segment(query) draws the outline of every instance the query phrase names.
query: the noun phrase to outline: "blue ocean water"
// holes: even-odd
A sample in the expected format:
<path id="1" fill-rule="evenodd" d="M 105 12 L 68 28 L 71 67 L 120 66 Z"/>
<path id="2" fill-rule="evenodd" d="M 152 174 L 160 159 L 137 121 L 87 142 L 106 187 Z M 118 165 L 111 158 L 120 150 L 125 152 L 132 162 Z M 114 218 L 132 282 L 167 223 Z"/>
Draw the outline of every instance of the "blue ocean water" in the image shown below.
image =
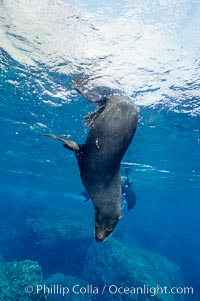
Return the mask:
<path id="1" fill-rule="evenodd" d="M 199 220 L 200 200 L 200 84 L 199 68 L 200 64 L 199 20 L 200 6 L 199 1 L 172 0 L 136 1 L 102 1 L 96 2 L 87 0 L 69 1 L 21 1 L 8 0 L 0 2 L 0 118 L 1 140 L 0 176 L 1 220 L 0 251 L 6 261 L 29 259 L 38 261 L 44 272 L 46 278 L 55 273 L 65 273 L 59 260 L 48 266 L 44 256 L 40 256 L 40 249 L 32 258 L 28 239 L 23 247 L 21 238 L 26 230 L 19 221 L 25 220 L 30 211 L 36 210 L 36 215 L 40 216 L 40 208 L 44 209 L 53 206 L 79 212 L 90 220 L 92 234 L 94 216 L 91 202 L 85 203 L 80 194 L 84 189 L 81 182 L 75 156 L 56 142 L 41 136 L 44 132 L 65 135 L 80 143 L 85 141 L 88 131 L 83 124 L 83 117 L 95 107 L 73 89 L 72 80 L 76 74 L 83 73 L 90 77 L 92 86 L 106 86 L 119 89 L 133 100 L 139 108 L 139 120 L 136 134 L 121 164 L 122 181 L 127 173 L 133 184 L 137 199 L 136 207 L 128 213 L 124 208 L 124 217 L 117 227 L 112 237 L 131 248 L 140 247 L 163 255 L 180 266 L 185 285 L 194 287 L 195 295 L 185 296 L 183 300 L 200 300 L 200 224 Z M 70 269 L 70 274 L 77 277 L 76 269 L 84 262 L 77 246 L 72 257 L 77 257 L 76 265 Z M 53 256 L 62 257 L 66 246 L 60 245 L 62 252 L 57 249 L 51 249 Z M 166 295 L 165 301 L 172 300 Z"/>

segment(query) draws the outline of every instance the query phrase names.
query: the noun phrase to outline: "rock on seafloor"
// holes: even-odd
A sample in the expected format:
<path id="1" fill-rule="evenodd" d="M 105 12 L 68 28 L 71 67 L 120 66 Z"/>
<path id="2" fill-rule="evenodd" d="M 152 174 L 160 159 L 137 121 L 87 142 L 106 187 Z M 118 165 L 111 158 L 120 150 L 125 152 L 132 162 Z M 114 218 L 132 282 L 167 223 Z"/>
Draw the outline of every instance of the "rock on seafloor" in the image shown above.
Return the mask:
<path id="1" fill-rule="evenodd" d="M 31 210 L 28 214 L 26 219 L 25 224 L 27 231 L 26 235 L 37 235 L 37 241 L 39 245 L 45 245 L 50 247 L 55 244 L 59 241 L 64 241 L 72 239 L 86 239 L 92 238 L 93 230 L 90 231 L 88 217 L 83 215 L 81 211 L 74 210 L 67 208 L 57 207 L 51 206 L 46 208 L 36 208 Z"/>
<path id="2" fill-rule="evenodd" d="M 93 220 L 88 218 L 86 214 L 84 214 L 79 210 L 73 210 L 66 207 L 59 207 L 51 206 L 46 208 L 35 208 L 26 213 L 24 220 L 20 221 L 18 227 L 18 231 L 21 232 L 20 245 L 21 245 L 19 254 L 23 258 L 27 258 L 33 260 L 37 260 L 42 267 L 45 275 L 49 275 L 58 272 L 73 276 L 80 275 L 85 259 L 85 255 L 94 238 L 93 233 Z"/>
<path id="3" fill-rule="evenodd" d="M 118 294 L 120 293 L 112 294 L 109 290 L 110 286 L 113 285 L 120 287 L 137 288 L 146 286 L 146 291 L 147 293 L 147 288 L 166 287 L 170 290 L 173 287 L 183 287 L 183 281 L 180 269 L 177 265 L 158 253 L 139 248 L 132 249 L 111 238 L 110 239 L 101 244 L 94 243 L 90 248 L 87 255 L 84 273 L 85 275 L 85 280 L 87 280 L 102 287 L 106 284 L 106 288 L 104 300 L 141 300 L 145 301 L 149 300 L 162 301 L 180 301 L 184 300 L 183 295 L 162 294 L 154 294 L 153 290 L 147 294 Z M 115 291 L 115 287 L 113 287 L 113 291 Z"/>
<path id="4" fill-rule="evenodd" d="M 41 269 L 39 265 L 35 262 L 28 260 L 17 262 L 6 262 L 1 259 L 0 262 L 0 300 L 3 301 L 45 301 L 47 300 L 43 293 L 37 293 L 37 289 L 35 288 L 44 282 Z"/>

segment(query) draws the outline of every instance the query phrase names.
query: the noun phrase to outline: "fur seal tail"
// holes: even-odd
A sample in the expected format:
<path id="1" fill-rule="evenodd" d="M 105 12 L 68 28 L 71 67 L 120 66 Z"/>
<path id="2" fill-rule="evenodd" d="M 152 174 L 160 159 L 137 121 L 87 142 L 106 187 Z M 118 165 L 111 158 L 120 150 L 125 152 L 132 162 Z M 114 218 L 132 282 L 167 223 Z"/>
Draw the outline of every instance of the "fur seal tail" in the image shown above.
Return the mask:
<path id="1" fill-rule="evenodd" d="M 72 151 L 75 151 L 76 152 L 80 150 L 80 146 L 75 142 L 64 137 L 59 136 L 51 134 L 42 134 L 42 136 L 47 136 L 61 141 L 65 143 L 64 144 L 63 146 L 68 149 Z"/>

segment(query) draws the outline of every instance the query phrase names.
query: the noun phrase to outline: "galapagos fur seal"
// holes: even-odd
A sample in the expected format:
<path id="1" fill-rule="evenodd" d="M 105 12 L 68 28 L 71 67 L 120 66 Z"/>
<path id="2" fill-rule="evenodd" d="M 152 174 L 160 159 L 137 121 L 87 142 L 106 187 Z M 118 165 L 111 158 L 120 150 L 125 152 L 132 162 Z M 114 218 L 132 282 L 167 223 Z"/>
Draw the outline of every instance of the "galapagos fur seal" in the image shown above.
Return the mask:
<path id="1" fill-rule="evenodd" d="M 121 218 L 121 188 L 120 163 L 130 144 L 134 136 L 136 130 L 138 118 L 138 111 L 133 101 L 129 98 L 125 96 L 109 94 L 108 96 L 104 97 L 100 109 L 90 114 L 85 118 L 89 120 L 90 129 L 85 144 L 79 144 L 66 138 L 50 134 L 43 134 L 47 136 L 60 140 L 64 142 L 64 147 L 75 152 L 80 172 L 81 180 L 93 203 L 95 214 L 95 237 L 96 241 L 101 242 L 105 240 L 111 233 Z M 82 93 L 80 84 L 76 89 L 85 97 L 95 104 L 95 100 L 91 99 L 93 94 Z"/>

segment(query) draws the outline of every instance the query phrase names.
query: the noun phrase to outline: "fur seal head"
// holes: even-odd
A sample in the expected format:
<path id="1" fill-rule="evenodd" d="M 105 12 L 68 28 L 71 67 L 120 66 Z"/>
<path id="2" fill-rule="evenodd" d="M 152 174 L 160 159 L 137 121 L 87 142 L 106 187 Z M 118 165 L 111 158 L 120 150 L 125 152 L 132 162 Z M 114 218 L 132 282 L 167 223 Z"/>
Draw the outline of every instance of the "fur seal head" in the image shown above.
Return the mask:
<path id="1" fill-rule="evenodd" d="M 118 216 L 115 217 L 107 215 L 107 216 L 96 213 L 95 216 L 95 238 L 97 242 L 101 242 L 103 241 L 112 233 L 118 222 L 122 217 L 123 216 L 118 217 Z"/>

